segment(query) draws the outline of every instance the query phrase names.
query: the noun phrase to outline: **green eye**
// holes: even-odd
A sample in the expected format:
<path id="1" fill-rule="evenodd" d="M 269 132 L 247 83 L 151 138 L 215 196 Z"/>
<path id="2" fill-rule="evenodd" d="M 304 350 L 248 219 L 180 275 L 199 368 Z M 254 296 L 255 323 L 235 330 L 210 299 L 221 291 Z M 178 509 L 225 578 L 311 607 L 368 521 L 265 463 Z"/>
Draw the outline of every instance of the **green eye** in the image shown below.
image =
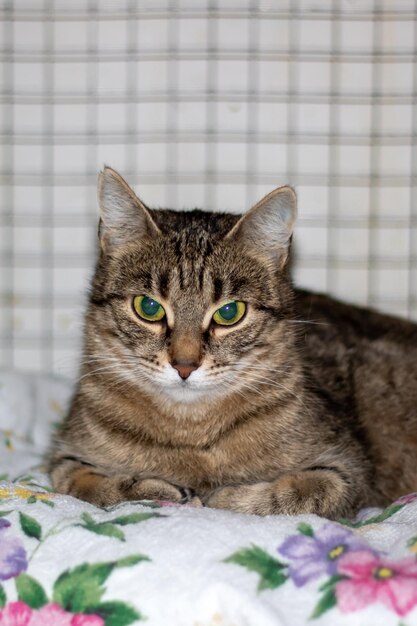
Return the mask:
<path id="1" fill-rule="evenodd" d="M 238 301 L 232 301 L 227 303 L 218 309 L 213 315 L 213 319 L 217 324 L 222 325 L 229 326 L 235 324 L 241 320 L 246 310 L 246 306 L 244 302 Z"/>
<path id="2" fill-rule="evenodd" d="M 136 313 L 143 319 L 147 321 L 154 322 L 162 320 L 165 316 L 165 310 L 159 302 L 152 298 L 145 295 L 137 296 L 133 299 L 133 307 Z"/>

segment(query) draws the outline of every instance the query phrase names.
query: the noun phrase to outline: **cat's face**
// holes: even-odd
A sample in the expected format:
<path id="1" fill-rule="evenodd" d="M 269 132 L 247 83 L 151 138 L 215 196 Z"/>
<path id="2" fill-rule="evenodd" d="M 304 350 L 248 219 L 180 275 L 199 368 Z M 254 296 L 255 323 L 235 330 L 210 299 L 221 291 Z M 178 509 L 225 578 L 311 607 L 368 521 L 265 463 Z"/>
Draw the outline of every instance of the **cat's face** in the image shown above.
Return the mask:
<path id="1" fill-rule="evenodd" d="M 198 211 L 182 212 L 146 209 L 117 174 L 107 167 L 100 178 L 99 195 L 102 214 L 100 229 L 102 250 L 93 284 L 91 304 L 87 318 L 87 358 L 95 359 L 116 385 L 132 384 L 167 401 L 193 403 L 227 394 L 241 386 L 248 388 L 261 378 L 271 356 L 271 341 L 275 341 L 274 358 L 285 348 L 285 333 L 280 322 L 286 316 L 291 305 L 291 290 L 284 268 L 295 214 L 295 196 L 289 188 L 279 189 L 257 205 L 244 217 Z"/>

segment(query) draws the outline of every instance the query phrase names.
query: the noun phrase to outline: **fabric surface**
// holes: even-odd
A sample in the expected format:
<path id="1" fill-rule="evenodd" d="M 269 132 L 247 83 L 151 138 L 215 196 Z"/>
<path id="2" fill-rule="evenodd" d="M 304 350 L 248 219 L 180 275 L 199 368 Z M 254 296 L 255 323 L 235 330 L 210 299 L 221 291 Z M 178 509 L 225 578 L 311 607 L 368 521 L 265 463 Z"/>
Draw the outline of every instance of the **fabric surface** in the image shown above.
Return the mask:
<path id="1" fill-rule="evenodd" d="M 53 379 L 2 372 L 0 382 L 0 626 L 122 626 L 144 622 L 150 626 L 296 626 L 307 624 L 339 626 L 417 626 L 417 494 L 408 494 L 384 510 L 363 510 L 355 521 L 331 522 L 313 515 L 257 517 L 216 510 L 156 502 L 127 503 L 105 510 L 53 492 L 41 464 L 51 431 L 63 414 L 70 391 L 69 384 Z"/>

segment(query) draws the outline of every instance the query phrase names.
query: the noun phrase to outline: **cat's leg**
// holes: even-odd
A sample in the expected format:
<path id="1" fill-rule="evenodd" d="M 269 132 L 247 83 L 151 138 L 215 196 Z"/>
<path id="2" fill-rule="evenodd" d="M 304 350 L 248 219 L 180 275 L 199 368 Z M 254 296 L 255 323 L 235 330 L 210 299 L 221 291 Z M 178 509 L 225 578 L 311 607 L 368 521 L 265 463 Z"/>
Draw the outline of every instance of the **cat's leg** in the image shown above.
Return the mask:
<path id="1" fill-rule="evenodd" d="M 339 470 L 320 468 L 286 474 L 274 481 L 242 485 L 220 487 L 203 499 L 204 503 L 209 507 L 233 510 L 233 511 L 260 515 L 283 514 L 295 515 L 312 513 L 329 518 L 337 518 L 351 514 L 357 507 L 357 494 Z"/>
<path id="2" fill-rule="evenodd" d="M 63 459 L 55 465 L 51 472 L 52 483 L 56 491 L 84 500 L 101 507 L 106 507 L 130 500 L 162 500 L 182 503 L 192 501 L 197 505 L 197 500 L 191 490 L 174 485 L 162 479 L 151 477 L 132 476 L 125 474 L 106 474 L 93 465 L 67 459 Z"/>

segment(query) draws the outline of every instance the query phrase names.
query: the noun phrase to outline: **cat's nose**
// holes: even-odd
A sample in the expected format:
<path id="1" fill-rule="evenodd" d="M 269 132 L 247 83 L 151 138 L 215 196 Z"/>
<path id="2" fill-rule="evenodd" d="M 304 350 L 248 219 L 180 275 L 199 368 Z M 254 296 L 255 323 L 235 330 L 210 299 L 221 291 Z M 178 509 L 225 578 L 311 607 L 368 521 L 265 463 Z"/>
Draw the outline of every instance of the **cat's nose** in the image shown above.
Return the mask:
<path id="1" fill-rule="evenodd" d="M 197 362 L 190 360 L 181 360 L 177 361 L 172 361 L 172 365 L 178 372 L 181 378 L 185 380 L 189 377 L 191 373 L 199 367 L 199 365 Z"/>

